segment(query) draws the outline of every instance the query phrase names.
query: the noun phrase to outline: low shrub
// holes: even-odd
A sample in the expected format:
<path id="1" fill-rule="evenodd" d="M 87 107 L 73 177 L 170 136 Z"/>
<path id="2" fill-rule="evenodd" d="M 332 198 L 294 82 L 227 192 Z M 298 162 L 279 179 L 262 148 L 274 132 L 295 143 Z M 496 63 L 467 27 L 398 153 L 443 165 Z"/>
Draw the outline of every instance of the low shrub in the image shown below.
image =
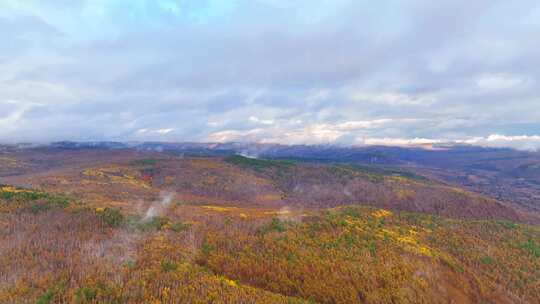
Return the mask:
<path id="1" fill-rule="evenodd" d="M 105 224 L 110 227 L 118 227 L 123 224 L 124 220 L 124 216 L 123 215 L 118 208 L 105 208 L 97 212 L 98 216 L 100 217 L 104 224 Z"/>

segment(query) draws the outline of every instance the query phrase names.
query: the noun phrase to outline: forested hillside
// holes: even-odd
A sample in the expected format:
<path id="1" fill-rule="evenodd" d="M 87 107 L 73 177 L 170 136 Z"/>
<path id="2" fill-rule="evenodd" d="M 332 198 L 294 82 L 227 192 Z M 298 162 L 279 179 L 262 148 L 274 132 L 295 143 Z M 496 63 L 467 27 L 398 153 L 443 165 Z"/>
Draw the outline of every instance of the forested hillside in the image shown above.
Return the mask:
<path id="1" fill-rule="evenodd" d="M 373 167 L 358 164 L 255 159 L 241 156 L 181 157 L 165 153 L 91 150 L 51 150 L 41 159 L 42 151 L 28 151 L 5 154 L 0 198 L 0 303 L 401 303 L 537 303 L 540 296 L 540 227 L 531 223 L 510 207 L 498 201 L 398 167 L 384 166 Z"/>

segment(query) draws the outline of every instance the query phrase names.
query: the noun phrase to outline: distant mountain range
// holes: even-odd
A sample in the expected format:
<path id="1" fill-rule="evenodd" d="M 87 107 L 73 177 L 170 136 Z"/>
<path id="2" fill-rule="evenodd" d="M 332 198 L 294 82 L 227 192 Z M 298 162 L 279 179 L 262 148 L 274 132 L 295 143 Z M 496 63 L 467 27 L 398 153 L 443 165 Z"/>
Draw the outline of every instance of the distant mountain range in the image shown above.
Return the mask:
<path id="1" fill-rule="evenodd" d="M 131 142 L 97 141 L 80 142 L 68 141 L 61 141 L 42 146 L 64 149 L 134 149 L 142 151 L 152 151 L 201 155 L 219 155 L 242 154 L 249 157 L 274 158 L 291 158 L 303 160 L 350 161 L 359 161 L 377 164 L 392 164 L 412 162 L 425 162 L 436 163 L 443 158 L 446 162 L 448 157 L 462 159 L 466 157 L 472 157 L 476 160 L 478 156 L 495 155 L 500 158 L 520 158 L 539 157 L 539 153 L 524 151 L 520 151 L 508 148 L 491 148 L 467 145 L 445 144 L 422 146 L 401 147 L 383 146 L 348 146 L 326 145 L 288 145 L 232 142 L 228 143 L 167 142 Z M 36 147 L 31 144 L 19 144 L 18 147 Z"/>

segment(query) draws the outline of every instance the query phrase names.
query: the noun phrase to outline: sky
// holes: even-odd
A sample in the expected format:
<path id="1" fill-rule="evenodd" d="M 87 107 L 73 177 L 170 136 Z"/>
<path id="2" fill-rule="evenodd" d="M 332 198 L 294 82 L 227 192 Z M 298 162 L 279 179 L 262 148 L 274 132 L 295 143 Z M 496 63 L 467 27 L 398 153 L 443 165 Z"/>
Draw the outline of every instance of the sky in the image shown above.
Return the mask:
<path id="1" fill-rule="evenodd" d="M 0 8 L 0 142 L 47 142 L 63 140 L 88 141 L 104 140 L 123 141 L 181 141 L 218 142 L 241 141 L 290 144 L 397 145 L 450 142 L 532 149 L 540 149 L 540 2 L 533 0 L 506 1 L 494 0 L 411 0 L 405 1 L 317 0 L 1 0 Z"/>

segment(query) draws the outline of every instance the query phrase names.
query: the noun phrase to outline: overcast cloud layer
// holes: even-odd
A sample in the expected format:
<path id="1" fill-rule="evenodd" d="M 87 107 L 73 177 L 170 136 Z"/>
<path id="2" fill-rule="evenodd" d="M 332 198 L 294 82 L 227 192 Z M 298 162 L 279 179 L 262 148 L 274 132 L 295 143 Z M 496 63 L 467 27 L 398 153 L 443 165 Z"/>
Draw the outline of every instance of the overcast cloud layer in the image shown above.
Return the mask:
<path id="1" fill-rule="evenodd" d="M 2 0 L 0 7 L 0 142 L 75 140 L 258 141 L 287 143 L 394 144 L 402 145 L 453 140 L 467 143 L 532 149 L 540 147 L 540 5 L 538 1 L 456 0 L 449 1 L 273 0 Z"/>

